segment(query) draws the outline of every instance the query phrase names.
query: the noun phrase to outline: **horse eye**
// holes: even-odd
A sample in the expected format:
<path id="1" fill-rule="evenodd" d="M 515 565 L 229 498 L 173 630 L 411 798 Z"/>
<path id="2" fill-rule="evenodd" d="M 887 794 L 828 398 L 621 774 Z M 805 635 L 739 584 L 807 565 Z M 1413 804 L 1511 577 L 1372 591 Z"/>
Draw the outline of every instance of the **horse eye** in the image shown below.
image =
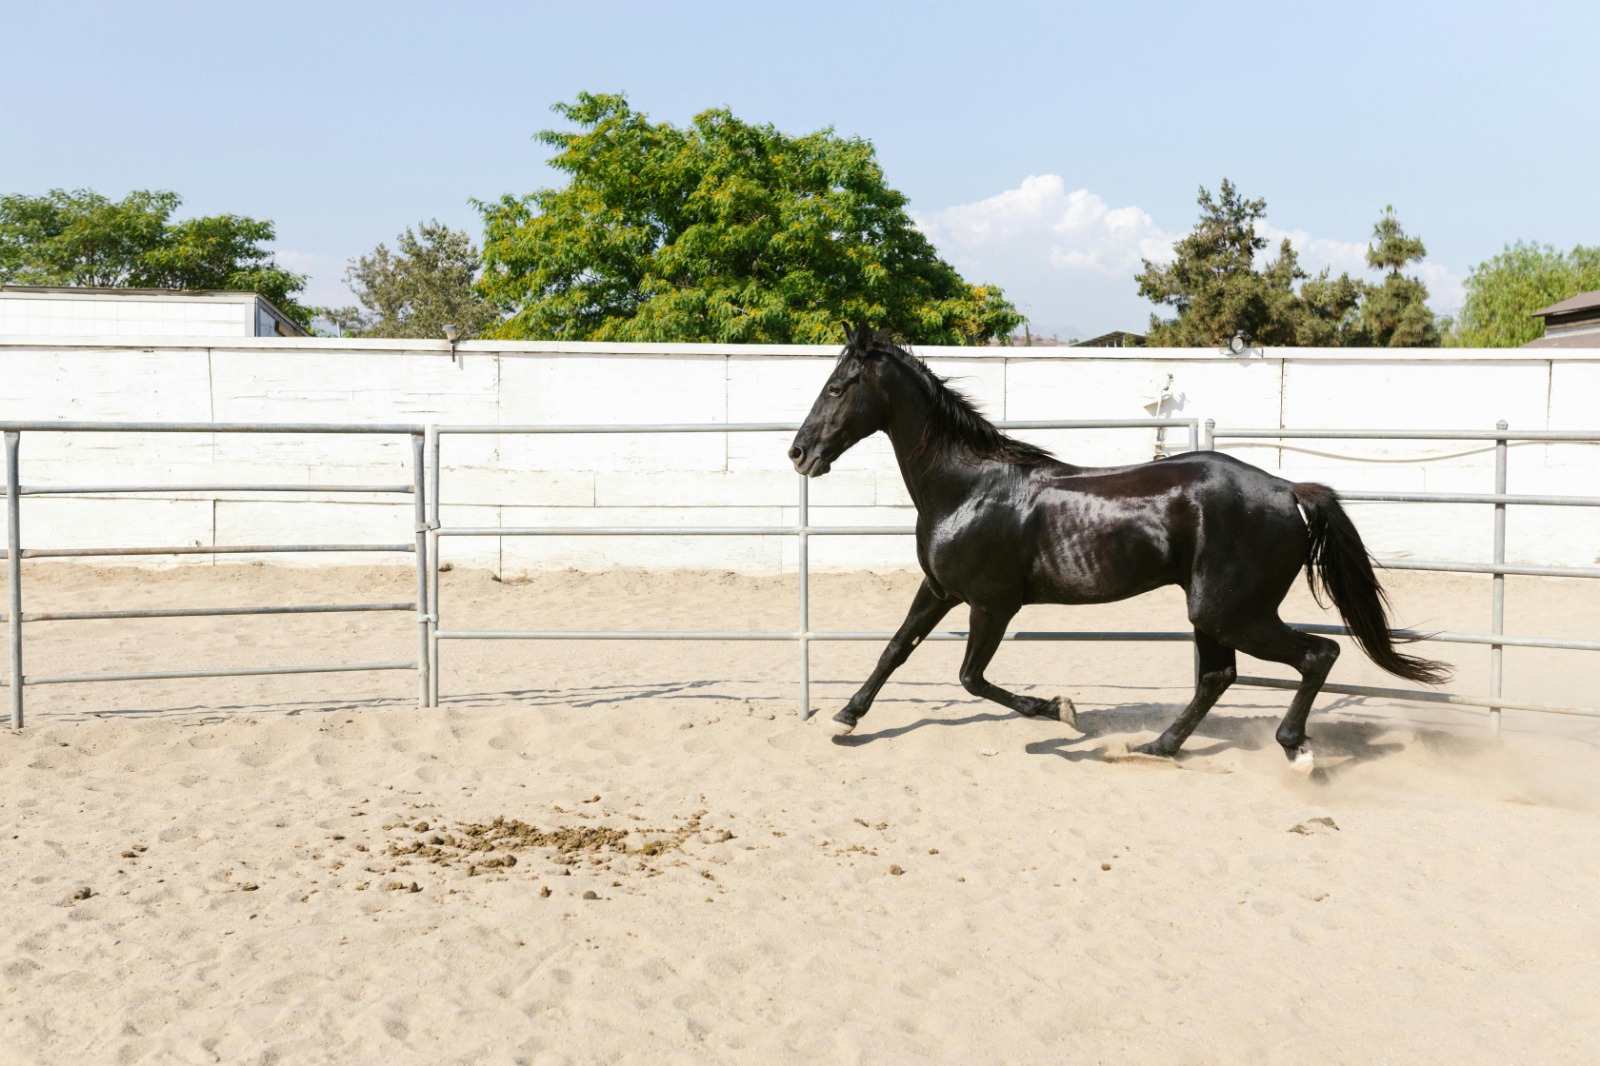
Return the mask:
<path id="1" fill-rule="evenodd" d="M 842 396 L 844 389 L 844 385 L 837 383 L 833 383 L 828 386 L 827 391 L 827 395 L 834 397 Z"/>

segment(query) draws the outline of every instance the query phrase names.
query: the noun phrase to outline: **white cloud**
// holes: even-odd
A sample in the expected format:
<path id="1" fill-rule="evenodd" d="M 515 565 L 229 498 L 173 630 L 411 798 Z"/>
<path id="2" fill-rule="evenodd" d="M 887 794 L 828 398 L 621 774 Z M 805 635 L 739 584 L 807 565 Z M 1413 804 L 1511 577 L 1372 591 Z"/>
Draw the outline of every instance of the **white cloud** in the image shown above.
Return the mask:
<path id="1" fill-rule="evenodd" d="M 1047 174 L 1026 177 L 1019 186 L 978 201 L 928 213 L 912 212 L 916 223 L 952 264 L 971 280 L 998 283 L 1040 333 L 1082 337 L 1114 329 L 1143 330 L 1152 307 L 1138 296 L 1133 277 L 1140 269 L 1141 257 L 1163 262 L 1170 260 L 1176 235 L 1162 230 L 1147 212 L 1135 206 L 1114 206 L 1087 189 L 1068 190 L 1062 176 Z"/>
<path id="2" fill-rule="evenodd" d="M 1154 307 L 1138 297 L 1133 277 L 1146 259 L 1159 263 L 1170 262 L 1175 242 L 1188 230 L 1165 230 L 1147 211 L 1134 205 L 1114 206 L 1088 189 L 1069 190 L 1061 175 L 1029 175 L 1016 187 L 978 201 L 929 212 L 912 212 L 915 222 L 946 258 L 971 280 L 998 283 L 1037 327 L 1082 323 L 1070 331 L 1082 335 L 1118 328 L 1142 331 Z M 1304 230 L 1284 230 L 1263 222 L 1257 232 L 1269 240 L 1269 259 L 1282 239 L 1289 238 L 1306 269 L 1314 274 L 1324 268 L 1374 279 L 1365 262 L 1366 240 L 1351 241 L 1315 236 Z M 1440 264 L 1425 262 L 1411 269 L 1430 286 L 1430 304 L 1437 310 L 1454 311 L 1463 301 L 1462 277 Z"/>
<path id="3" fill-rule="evenodd" d="M 923 231 L 958 265 L 980 271 L 987 266 L 1048 266 L 1057 270 L 1087 270 L 1110 276 L 1130 275 L 1138 270 L 1141 258 L 1169 259 L 1176 235 L 1161 231 L 1149 214 L 1137 207 L 1114 207 L 1087 189 L 1067 191 L 1062 177 L 1053 174 L 1026 177 L 1019 187 L 979 201 L 912 216 Z"/>
<path id="4" fill-rule="evenodd" d="M 1464 277 L 1441 264 L 1424 262 L 1412 265 L 1411 270 L 1428 286 L 1429 294 L 1428 304 L 1436 312 L 1452 314 L 1459 312 L 1465 300 Z"/>

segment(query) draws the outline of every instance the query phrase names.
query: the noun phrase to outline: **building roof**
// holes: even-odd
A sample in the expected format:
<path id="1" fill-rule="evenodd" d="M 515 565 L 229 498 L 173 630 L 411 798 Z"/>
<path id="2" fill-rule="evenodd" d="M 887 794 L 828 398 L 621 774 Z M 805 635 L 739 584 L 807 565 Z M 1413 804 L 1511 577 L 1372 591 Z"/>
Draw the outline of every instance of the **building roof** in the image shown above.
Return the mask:
<path id="1" fill-rule="evenodd" d="M 0 291 L 29 293 L 75 295 L 102 295 L 130 297 L 205 297 L 241 300 L 255 298 L 266 299 L 253 291 L 231 290 L 185 290 L 154 288 L 5 284 L 0 286 Z"/>
<path id="2" fill-rule="evenodd" d="M 1531 317 L 1545 317 L 1589 310 L 1600 311 L 1600 289 L 1590 292 L 1582 293 L 1531 313 Z"/>
<path id="3" fill-rule="evenodd" d="M 1119 330 L 1115 330 L 1098 336 L 1077 342 L 1070 346 L 1077 347 L 1136 347 L 1143 346 L 1146 340 L 1145 335 Z"/>
<path id="4" fill-rule="evenodd" d="M 1591 349 L 1600 350 L 1600 330 L 1582 332 L 1575 332 L 1542 337 L 1519 346 L 1525 349 Z"/>

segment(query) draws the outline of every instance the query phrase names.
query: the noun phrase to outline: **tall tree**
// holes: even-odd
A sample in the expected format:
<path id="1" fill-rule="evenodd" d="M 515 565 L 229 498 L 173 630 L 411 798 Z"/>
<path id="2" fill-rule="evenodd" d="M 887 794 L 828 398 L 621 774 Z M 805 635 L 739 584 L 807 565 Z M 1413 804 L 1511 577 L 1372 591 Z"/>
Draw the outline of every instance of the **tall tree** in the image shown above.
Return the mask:
<path id="1" fill-rule="evenodd" d="M 1392 206 L 1386 206 L 1375 228 L 1365 256 L 1371 269 L 1388 271 L 1379 285 L 1366 285 L 1361 306 L 1363 344 L 1376 347 L 1438 347 L 1441 337 L 1433 315 L 1426 305 L 1429 290 L 1419 278 L 1401 274 L 1406 265 L 1425 258 L 1426 250 L 1421 239 L 1405 234 Z"/>
<path id="2" fill-rule="evenodd" d="M 792 138 L 770 125 L 749 125 L 722 108 L 701 112 L 686 129 L 649 121 L 621 96 L 584 94 L 553 109 L 579 130 L 540 132 L 538 139 L 557 150 L 549 164 L 571 178 L 567 186 L 477 204 L 485 219 L 485 269 L 478 291 L 508 314 L 492 335 L 510 338 L 807 343 L 837 341 L 841 322 L 867 322 L 915 343 L 973 344 L 1008 335 L 1023 320 L 997 287 L 966 283 L 912 224 L 903 195 L 887 185 L 870 142 L 823 131 Z"/>
<path id="3" fill-rule="evenodd" d="M 1268 246 L 1255 224 L 1265 218 L 1265 199 L 1245 199 L 1226 178 L 1216 199 L 1202 186 L 1198 200 L 1202 215 L 1194 230 L 1176 244 L 1173 262 L 1164 266 L 1145 260 L 1137 280 L 1141 296 L 1177 310 L 1173 319 L 1152 316 L 1147 344 L 1159 346 L 1202 347 L 1223 344 L 1240 329 L 1261 344 L 1308 347 L 1437 345 L 1440 337 L 1425 303 L 1427 289 L 1419 279 L 1403 276 L 1399 271 L 1426 253 L 1421 241 L 1405 234 L 1391 207 L 1380 218 L 1367 252 L 1369 266 L 1390 271 L 1381 284 L 1373 285 L 1326 268 L 1313 277 L 1303 269 L 1289 240 L 1280 242 L 1277 257 L 1257 269 L 1254 257 Z"/>
<path id="4" fill-rule="evenodd" d="M 1254 257 L 1269 243 L 1256 232 L 1256 223 L 1265 217 L 1265 199 L 1245 199 L 1230 181 L 1223 179 L 1217 199 L 1203 186 L 1197 199 L 1202 214 L 1193 231 L 1177 243 L 1173 262 L 1163 266 L 1144 259 L 1144 269 L 1136 278 L 1141 296 L 1176 310 L 1175 317 L 1164 320 L 1152 314 L 1147 343 L 1154 346 L 1203 347 L 1223 344 L 1241 329 L 1259 343 L 1278 345 L 1338 344 L 1352 327 L 1350 319 L 1360 293 L 1347 277 L 1331 278 L 1326 270 L 1313 279 L 1302 267 L 1289 240 L 1281 241 L 1276 258 L 1257 271 Z M 1311 299 L 1303 299 L 1295 285 L 1305 281 Z"/>
<path id="5" fill-rule="evenodd" d="M 254 291 L 267 298 L 303 327 L 309 325 L 314 310 L 298 303 L 294 296 L 305 287 L 306 278 L 279 267 L 262 245 L 275 239 L 273 223 L 234 215 L 207 216 L 174 223 L 168 220 L 183 200 L 171 191 L 136 190 L 118 202 L 85 188 L 70 192 L 57 188 L 42 196 L 0 195 L 0 281 L 25 284 L 240 291 Z"/>
<path id="6" fill-rule="evenodd" d="M 383 338 L 442 337 L 445 325 L 455 325 L 464 337 L 480 334 L 499 318 L 498 312 L 479 297 L 473 287 L 480 265 L 479 252 L 468 235 L 432 220 L 407 229 L 397 237 L 395 252 L 381 242 L 371 254 L 350 260 L 345 277 L 362 306 L 320 309 L 338 332 L 349 336 Z"/>
<path id="7" fill-rule="evenodd" d="M 1466 297 L 1448 340 L 1451 345 L 1465 347 L 1516 347 L 1542 336 L 1542 323 L 1531 316 L 1534 311 L 1579 294 L 1600 289 L 1600 247 L 1576 246 L 1566 254 L 1551 246 L 1520 242 L 1506 246 L 1502 253 L 1474 267 L 1465 284 Z"/>

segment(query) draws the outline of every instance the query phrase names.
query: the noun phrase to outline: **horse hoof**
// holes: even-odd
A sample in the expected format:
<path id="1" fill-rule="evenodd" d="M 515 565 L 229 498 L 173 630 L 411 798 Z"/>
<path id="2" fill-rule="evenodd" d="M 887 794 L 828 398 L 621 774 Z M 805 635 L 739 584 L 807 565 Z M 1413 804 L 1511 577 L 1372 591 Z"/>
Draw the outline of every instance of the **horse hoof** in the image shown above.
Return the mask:
<path id="1" fill-rule="evenodd" d="M 1314 770 L 1315 766 L 1313 750 L 1309 742 L 1303 742 L 1291 752 L 1286 751 L 1294 771 L 1303 775 L 1308 775 Z"/>
<path id="2" fill-rule="evenodd" d="M 857 723 L 857 719 L 842 712 L 829 720 L 826 727 L 833 736 L 839 737 L 851 735 Z"/>
<path id="3" fill-rule="evenodd" d="M 1048 715 L 1075 730 L 1082 731 L 1079 725 L 1075 705 L 1071 699 L 1058 696 L 1051 701 L 1051 708 L 1053 712 Z"/>
<path id="4" fill-rule="evenodd" d="M 1175 753 L 1162 748 L 1157 741 L 1153 740 L 1129 749 L 1129 756 L 1142 756 L 1166 760 L 1172 760 Z"/>

